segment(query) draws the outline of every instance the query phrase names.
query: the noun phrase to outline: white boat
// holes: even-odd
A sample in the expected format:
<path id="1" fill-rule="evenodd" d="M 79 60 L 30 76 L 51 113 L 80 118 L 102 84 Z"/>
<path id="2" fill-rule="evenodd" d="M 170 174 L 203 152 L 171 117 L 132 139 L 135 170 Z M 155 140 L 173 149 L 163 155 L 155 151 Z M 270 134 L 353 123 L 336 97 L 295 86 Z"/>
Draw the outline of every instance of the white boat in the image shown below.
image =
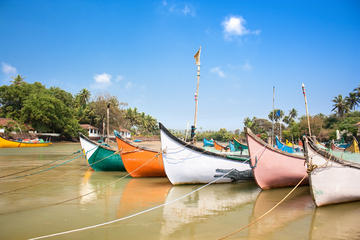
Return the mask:
<path id="1" fill-rule="evenodd" d="M 219 183 L 247 180 L 252 180 L 253 178 L 248 158 L 244 156 L 241 160 L 230 159 L 229 157 L 211 152 L 205 151 L 204 149 L 196 147 L 179 139 L 174 136 L 160 123 L 159 123 L 161 138 L 161 146 L 163 154 L 163 159 L 165 172 L 170 181 L 174 185 L 185 184 L 208 183 L 212 181 Z"/>
<path id="2" fill-rule="evenodd" d="M 331 204 L 360 200 L 360 189 L 359 185 L 360 179 L 360 163 L 358 162 L 346 160 L 329 153 L 325 150 L 320 148 L 308 137 L 304 137 L 305 144 L 304 144 L 306 160 L 308 167 L 309 177 L 311 189 L 311 193 L 317 207 L 321 206 Z M 350 156 L 353 160 L 360 159 L 360 154 Z"/>

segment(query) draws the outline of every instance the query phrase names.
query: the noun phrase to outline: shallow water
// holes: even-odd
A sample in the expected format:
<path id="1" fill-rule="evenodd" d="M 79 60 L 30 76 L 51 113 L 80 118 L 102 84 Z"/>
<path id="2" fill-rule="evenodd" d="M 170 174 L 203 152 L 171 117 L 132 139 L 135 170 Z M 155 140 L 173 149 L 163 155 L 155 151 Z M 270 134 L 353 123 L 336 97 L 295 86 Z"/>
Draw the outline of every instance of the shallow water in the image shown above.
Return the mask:
<path id="1" fill-rule="evenodd" d="M 235 231 L 261 215 L 283 198 L 292 189 L 284 188 L 264 191 L 260 191 L 254 182 L 231 184 L 214 184 L 181 199 L 181 197 L 203 185 L 172 186 L 166 178 L 144 178 L 134 179 L 126 176 L 125 172 L 94 172 L 88 169 L 85 159 L 81 157 L 69 161 L 79 155 L 68 156 L 81 148 L 79 144 L 64 143 L 42 148 L 0 149 L 0 239 L 26 239 L 89 226 L 128 216 L 164 203 L 164 206 L 126 220 L 92 229 L 54 237 L 50 239 L 217 239 Z M 360 239 L 360 202 L 335 205 L 315 209 L 308 187 L 301 187 L 281 205 L 255 225 L 228 238 L 231 239 Z M 3 178 L 1 176 L 32 168 L 58 159 L 64 159 L 43 167 Z M 60 166 L 45 171 L 43 170 L 56 165 Z M 73 198 L 77 199 L 67 202 L 59 203 Z M 68 164 L 60 165 L 67 160 Z"/>

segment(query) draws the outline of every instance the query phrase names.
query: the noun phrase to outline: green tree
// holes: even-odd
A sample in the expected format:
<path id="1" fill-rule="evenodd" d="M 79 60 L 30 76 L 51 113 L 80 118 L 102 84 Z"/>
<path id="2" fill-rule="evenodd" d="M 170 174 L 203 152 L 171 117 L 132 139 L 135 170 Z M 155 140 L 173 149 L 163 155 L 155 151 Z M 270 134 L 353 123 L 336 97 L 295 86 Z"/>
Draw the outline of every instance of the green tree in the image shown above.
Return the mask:
<path id="1" fill-rule="evenodd" d="M 62 100 L 55 97 L 44 91 L 37 94 L 30 95 L 28 99 L 24 101 L 24 105 L 21 111 L 21 119 L 23 122 L 31 124 L 35 129 L 41 132 L 53 132 L 62 133 L 65 137 L 69 138 L 77 136 L 78 132 L 80 131 L 80 127 L 77 121 L 74 117 L 74 113 L 71 107 L 67 106 Z"/>
<path id="2" fill-rule="evenodd" d="M 278 109 L 275 109 L 268 114 L 268 118 L 272 121 L 274 118 L 275 122 L 276 122 L 280 120 L 281 121 L 284 115 L 284 112 L 282 110 Z M 281 114 L 276 114 L 279 112 Z"/>
<path id="3" fill-rule="evenodd" d="M 108 103 L 110 103 L 109 116 L 109 124 L 110 124 L 109 128 L 110 132 L 121 127 L 126 127 L 125 112 L 123 107 L 127 105 L 126 103 L 119 102 L 115 96 L 106 95 L 96 96 L 96 99 L 89 104 L 89 109 L 87 117 L 89 120 L 91 125 L 95 126 L 100 129 L 100 131 L 104 130 L 103 127 L 103 123 L 106 123 L 107 107 Z"/>
<path id="4" fill-rule="evenodd" d="M 349 107 L 344 98 L 343 98 L 341 94 L 340 93 L 337 97 L 334 97 L 333 101 L 332 99 L 333 104 L 334 102 L 332 111 L 335 111 L 336 113 L 339 117 L 343 117 L 345 113 L 347 113 L 349 111 Z"/>
<path id="5" fill-rule="evenodd" d="M 345 100 L 346 104 L 350 110 L 355 110 L 355 107 L 359 105 L 360 101 L 360 99 L 356 92 L 351 92 L 350 91 L 349 96 L 345 97 Z"/>

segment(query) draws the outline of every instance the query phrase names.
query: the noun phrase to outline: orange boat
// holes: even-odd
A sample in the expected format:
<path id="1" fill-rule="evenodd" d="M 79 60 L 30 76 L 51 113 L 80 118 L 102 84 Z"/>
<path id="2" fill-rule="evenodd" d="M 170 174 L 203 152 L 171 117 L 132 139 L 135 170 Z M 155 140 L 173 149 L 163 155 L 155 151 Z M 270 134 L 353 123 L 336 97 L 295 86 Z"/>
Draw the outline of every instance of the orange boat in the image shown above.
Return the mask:
<path id="1" fill-rule="evenodd" d="M 114 131 L 116 138 L 117 143 L 122 159 L 124 165 L 127 172 L 133 177 L 164 177 L 166 176 L 163 163 L 162 154 L 159 152 L 141 147 L 136 146 L 121 137 L 118 132 Z"/>
<path id="2" fill-rule="evenodd" d="M 225 147 L 221 145 L 215 141 L 213 141 L 214 145 L 214 148 L 219 151 L 225 151 Z"/>

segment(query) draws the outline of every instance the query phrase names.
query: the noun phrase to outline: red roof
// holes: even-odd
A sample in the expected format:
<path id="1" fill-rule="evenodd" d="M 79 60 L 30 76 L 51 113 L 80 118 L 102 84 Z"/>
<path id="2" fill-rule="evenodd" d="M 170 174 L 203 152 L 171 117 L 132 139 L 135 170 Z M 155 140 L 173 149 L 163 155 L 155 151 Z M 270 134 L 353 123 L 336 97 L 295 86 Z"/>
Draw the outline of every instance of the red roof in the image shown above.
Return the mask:
<path id="1" fill-rule="evenodd" d="M 89 124 L 80 124 L 80 127 L 84 129 L 99 129 Z"/>

